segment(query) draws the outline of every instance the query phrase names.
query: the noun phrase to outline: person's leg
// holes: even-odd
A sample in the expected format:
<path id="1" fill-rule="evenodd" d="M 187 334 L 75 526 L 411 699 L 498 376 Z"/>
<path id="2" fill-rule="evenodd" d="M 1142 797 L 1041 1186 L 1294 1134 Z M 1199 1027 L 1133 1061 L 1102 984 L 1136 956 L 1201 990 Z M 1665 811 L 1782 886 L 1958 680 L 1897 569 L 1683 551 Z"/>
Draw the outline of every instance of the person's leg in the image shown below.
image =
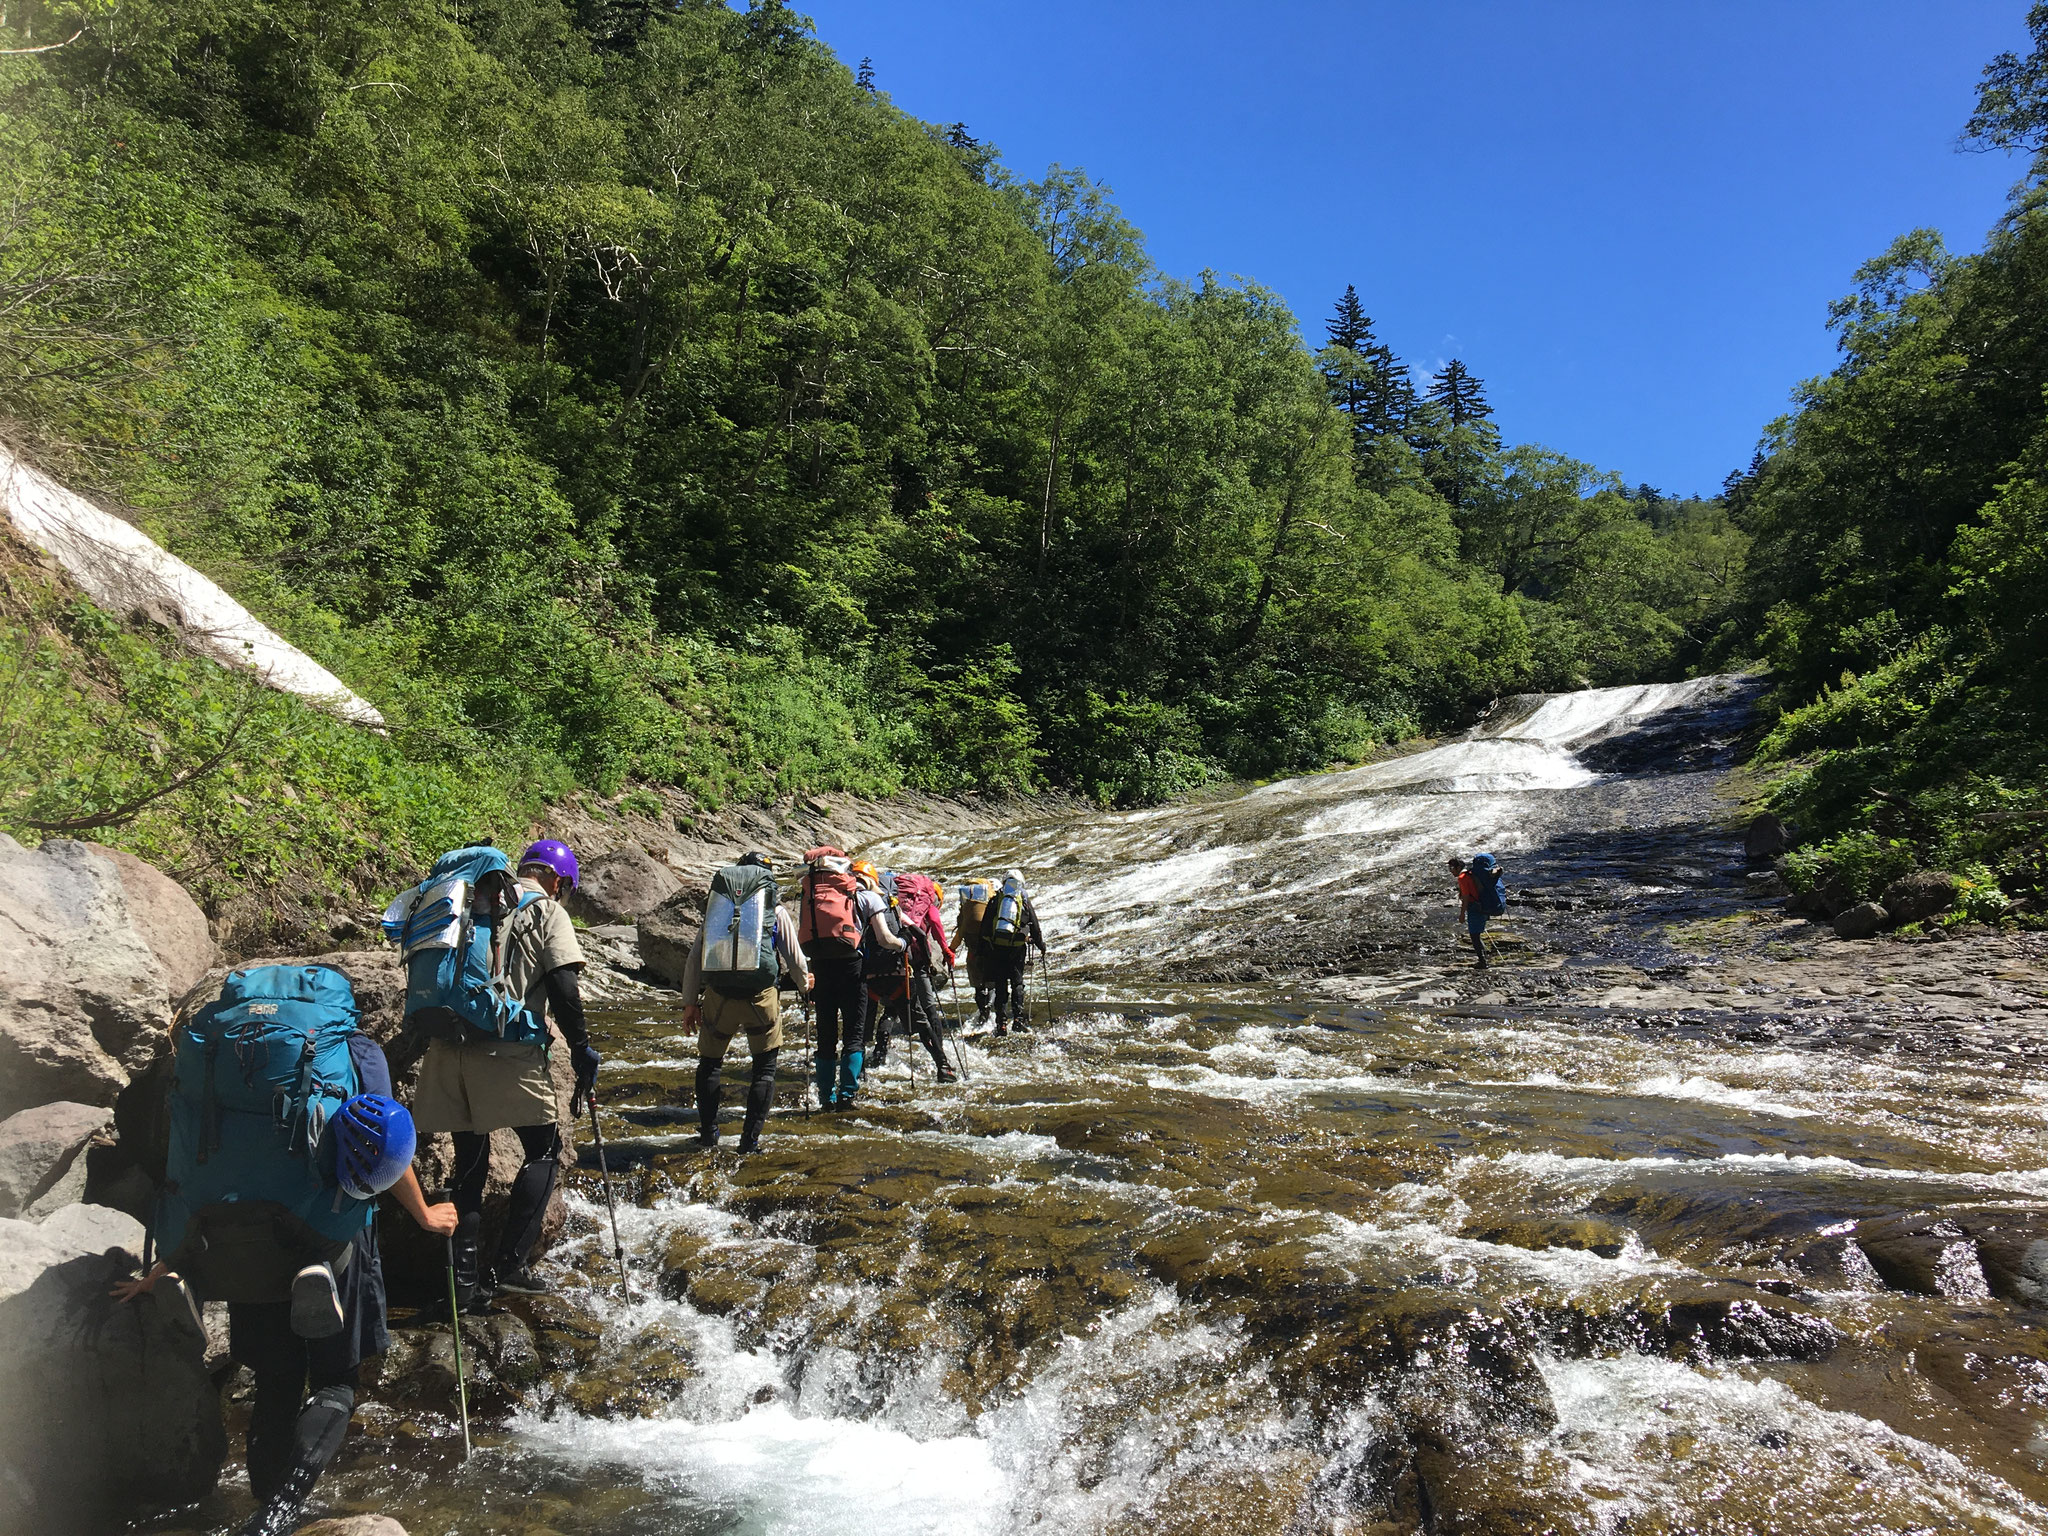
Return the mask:
<path id="1" fill-rule="evenodd" d="M 1026 1027 L 1023 975 L 1027 952 L 1021 945 L 1013 949 L 998 949 L 992 959 L 995 967 L 997 1034 L 1003 1034 Z"/>
<path id="2" fill-rule="evenodd" d="M 552 1123 L 514 1128 L 522 1147 L 522 1163 L 509 1191 L 505 1221 L 494 1271 L 502 1286 L 531 1292 L 537 1285 L 529 1269 L 530 1255 L 538 1241 L 558 1175 L 561 1144 L 559 1128 Z"/>
<path id="3" fill-rule="evenodd" d="M 814 1007 L 815 1029 L 813 1072 L 821 1107 L 830 1108 L 834 1099 L 838 1069 L 841 1015 L 848 1007 L 845 965 L 820 959 L 814 966 Z"/>
<path id="4" fill-rule="evenodd" d="M 716 1147 L 718 1140 L 717 1120 L 722 1094 L 722 1060 L 736 1030 L 725 1016 L 731 1001 L 707 988 L 699 1034 L 700 1058 L 696 1069 L 695 1088 L 700 1131 L 699 1144 L 705 1147 Z"/>
<path id="5" fill-rule="evenodd" d="M 459 1130 L 453 1134 L 454 1160 L 452 1198 L 458 1213 L 458 1224 L 453 1240 L 453 1259 L 459 1305 L 466 1307 L 489 1282 L 480 1269 L 479 1250 L 482 1210 L 490 1163 L 489 1134 Z"/>
<path id="6" fill-rule="evenodd" d="M 1469 913 L 1467 921 L 1468 931 L 1476 957 L 1476 967 L 1485 969 L 1489 963 L 1488 955 L 1483 936 L 1489 915 L 1475 910 Z"/>
<path id="7" fill-rule="evenodd" d="M 918 1037 L 933 1060 L 936 1074 L 940 1081 L 952 1081 L 955 1075 L 947 1059 L 943 1043 L 943 1016 L 929 973 L 919 972 L 913 978 L 913 1017 L 916 1021 Z"/>
<path id="8" fill-rule="evenodd" d="M 233 1360 L 251 1371 L 254 1389 L 245 1443 L 247 1469 L 252 1493 L 263 1504 L 282 1488 L 292 1464 L 295 1425 L 306 1391 L 307 1343 L 292 1333 L 289 1302 L 230 1304 L 230 1353 Z"/>
<path id="9" fill-rule="evenodd" d="M 745 1155 L 758 1151 L 761 1131 L 771 1108 L 775 1091 L 779 1046 L 754 1051 L 751 1063 L 751 1075 L 741 1136 L 737 1150 Z"/>

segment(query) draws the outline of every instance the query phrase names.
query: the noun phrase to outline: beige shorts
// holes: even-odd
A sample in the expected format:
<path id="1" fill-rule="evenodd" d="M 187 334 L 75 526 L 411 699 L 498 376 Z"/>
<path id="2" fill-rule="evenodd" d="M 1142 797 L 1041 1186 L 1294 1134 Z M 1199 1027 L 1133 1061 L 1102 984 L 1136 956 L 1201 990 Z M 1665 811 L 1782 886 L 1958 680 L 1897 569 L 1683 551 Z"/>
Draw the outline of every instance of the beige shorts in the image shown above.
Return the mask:
<path id="1" fill-rule="evenodd" d="M 757 1055 L 783 1044 L 779 1018 L 779 993 L 773 986 L 750 998 L 729 997 L 708 986 L 704 991 L 699 1046 L 700 1058 L 722 1060 L 733 1038 L 740 1033 L 746 1033 L 751 1053 Z"/>
<path id="2" fill-rule="evenodd" d="M 546 1050 L 540 1045 L 488 1041 L 460 1042 L 437 1040 L 431 1045 L 423 1062 L 411 1112 L 419 1132 L 479 1132 L 553 1123 L 557 1109 Z"/>

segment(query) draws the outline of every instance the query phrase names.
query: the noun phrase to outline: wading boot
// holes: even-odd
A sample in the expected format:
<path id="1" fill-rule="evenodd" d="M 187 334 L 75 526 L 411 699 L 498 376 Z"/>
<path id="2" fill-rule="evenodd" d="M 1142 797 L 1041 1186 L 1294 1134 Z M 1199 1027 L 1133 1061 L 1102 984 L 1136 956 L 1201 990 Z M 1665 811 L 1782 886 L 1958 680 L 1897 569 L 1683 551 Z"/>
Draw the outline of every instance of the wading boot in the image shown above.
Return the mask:
<path id="1" fill-rule="evenodd" d="M 707 1058 L 700 1058 L 696 1071 L 695 1090 L 699 1123 L 698 1145 L 705 1148 L 715 1148 L 718 1143 L 717 1119 L 722 1091 L 720 1064 Z"/>
<path id="2" fill-rule="evenodd" d="M 760 1134 L 772 1104 L 776 1086 L 776 1067 L 780 1049 L 769 1049 L 754 1057 L 743 1126 L 737 1150 L 744 1155 L 758 1153 Z"/>

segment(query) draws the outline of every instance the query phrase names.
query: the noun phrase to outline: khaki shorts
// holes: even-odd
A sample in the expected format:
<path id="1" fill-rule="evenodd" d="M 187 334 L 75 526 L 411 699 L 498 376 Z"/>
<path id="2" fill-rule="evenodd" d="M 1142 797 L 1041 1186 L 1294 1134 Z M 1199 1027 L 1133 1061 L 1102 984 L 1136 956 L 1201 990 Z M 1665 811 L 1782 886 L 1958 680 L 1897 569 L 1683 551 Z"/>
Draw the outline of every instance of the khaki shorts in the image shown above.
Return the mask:
<path id="1" fill-rule="evenodd" d="M 489 1041 L 461 1042 L 438 1040 L 431 1045 L 423 1062 L 411 1112 L 419 1132 L 478 1132 L 554 1123 L 558 1111 L 546 1051 L 541 1045 Z"/>
<path id="2" fill-rule="evenodd" d="M 722 1060 L 734 1036 L 743 1032 L 747 1035 L 750 1051 L 756 1055 L 780 1047 L 783 1043 L 779 1017 L 779 995 L 776 988 L 771 987 L 752 997 L 741 998 L 729 997 L 713 988 L 706 987 L 703 996 L 699 1049 L 700 1058 Z"/>

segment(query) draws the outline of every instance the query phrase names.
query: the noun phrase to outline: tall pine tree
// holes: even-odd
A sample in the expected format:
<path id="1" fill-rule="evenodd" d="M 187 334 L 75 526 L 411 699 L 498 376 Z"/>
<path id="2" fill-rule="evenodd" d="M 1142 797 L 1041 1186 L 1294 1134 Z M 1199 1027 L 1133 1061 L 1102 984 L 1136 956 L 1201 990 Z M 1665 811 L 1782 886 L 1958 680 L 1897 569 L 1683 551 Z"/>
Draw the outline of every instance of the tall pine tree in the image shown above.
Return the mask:
<path id="1" fill-rule="evenodd" d="M 1442 409 L 1449 426 L 1454 429 L 1491 417 L 1492 409 L 1485 399 L 1482 382 L 1468 371 L 1460 360 L 1453 358 L 1432 378 L 1427 397 Z"/>
<path id="2" fill-rule="evenodd" d="M 1374 398 L 1372 352 L 1376 347 L 1369 317 L 1365 315 L 1354 285 L 1348 285 L 1327 326 L 1328 343 L 1319 363 L 1333 404 L 1346 415 L 1351 424 L 1354 453 L 1362 457 L 1367 450 L 1375 430 L 1372 408 Z"/>

